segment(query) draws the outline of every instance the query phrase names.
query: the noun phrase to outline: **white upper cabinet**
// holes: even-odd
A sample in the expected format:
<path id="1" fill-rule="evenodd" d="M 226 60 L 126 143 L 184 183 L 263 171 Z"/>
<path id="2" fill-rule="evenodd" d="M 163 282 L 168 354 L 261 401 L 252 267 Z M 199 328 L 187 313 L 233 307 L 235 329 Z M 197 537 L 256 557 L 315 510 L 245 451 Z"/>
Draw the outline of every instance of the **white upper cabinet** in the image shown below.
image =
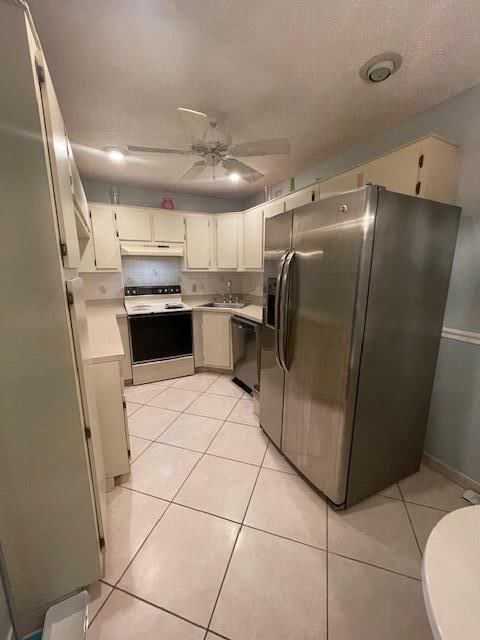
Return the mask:
<path id="1" fill-rule="evenodd" d="M 190 214 L 185 217 L 186 238 L 185 265 L 187 270 L 209 270 L 212 263 L 212 242 L 210 226 L 210 215 L 200 214 Z"/>
<path id="2" fill-rule="evenodd" d="M 115 206 L 116 211 L 119 236 L 120 240 L 145 241 L 150 241 L 152 238 L 151 223 L 151 209 L 143 207 L 121 206 Z"/>
<path id="3" fill-rule="evenodd" d="M 161 210 L 152 210 L 153 234 L 153 240 L 155 241 L 176 242 L 183 243 L 185 234 L 184 218 L 184 214 L 175 211 Z"/>
<path id="4" fill-rule="evenodd" d="M 242 216 L 242 226 L 243 236 L 242 240 L 243 266 L 244 269 L 263 269 L 263 205 L 246 211 Z"/>
<path id="5" fill-rule="evenodd" d="M 272 201 L 269 201 L 264 204 L 264 214 L 265 218 L 269 218 L 277 215 L 285 211 L 285 198 L 279 198 Z"/>
<path id="6" fill-rule="evenodd" d="M 317 194 L 318 190 L 318 186 L 315 186 L 304 188 L 289 194 L 284 198 L 285 205 L 284 208 L 285 211 L 289 211 L 293 209 L 301 207 L 315 201 L 318 197 Z"/>
<path id="7" fill-rule="evenodd" d="M 217 260 L 217 269 L 237 270 L 238 266 L 238 222 L 239 214 L 234 213 L 232 214 L 218 214 L 214 216 L 216 232 Z"/>
<path id="8" fill-rule="evenodd" d="M 93 239 L 94 257 L 96 270 L 102 270 L 119 271 L 121 268 L 121 259 L 115 219 L 115 213 L 112 205 L 96 204 L 90 206 L 91 223 Z"/>
<path id="9" fill-rule="evenodd" d="M 321 199 L 329 197 L 335 194 L 356 189 L 361 183 L 360 171 L 355 169 L 333 177 L 321 182 L 320 187 L 320 197 Z"/>
<path id="10" fill-rule="evenodd" d="M 416 185 L 418 181 L 419 171 L 419 158 L 421 154 L 421 143 L 414 143 L 399 149 L 386 155 L 373 160 L 357 168 L 359 175 L 359 186 L 370 183 L 383 186 L 389 190 L 414 196 L 416 193 Z"/>

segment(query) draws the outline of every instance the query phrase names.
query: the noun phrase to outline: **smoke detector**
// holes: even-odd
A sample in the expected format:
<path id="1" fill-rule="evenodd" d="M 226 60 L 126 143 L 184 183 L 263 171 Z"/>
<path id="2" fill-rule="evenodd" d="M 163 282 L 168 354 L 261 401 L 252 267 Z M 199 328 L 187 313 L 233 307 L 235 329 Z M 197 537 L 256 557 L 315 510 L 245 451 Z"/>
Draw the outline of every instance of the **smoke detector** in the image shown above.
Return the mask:
<path id="1" fill-rule="evenodd" d="M 396 72 L 402 64 L 402 57 L 396 53 L 383 53 L 385 54 L 380 54 L 368 60 L 361 68 L 359 72 L 360 77 L 366 82 L 376 84 L 384 81 Z"/>

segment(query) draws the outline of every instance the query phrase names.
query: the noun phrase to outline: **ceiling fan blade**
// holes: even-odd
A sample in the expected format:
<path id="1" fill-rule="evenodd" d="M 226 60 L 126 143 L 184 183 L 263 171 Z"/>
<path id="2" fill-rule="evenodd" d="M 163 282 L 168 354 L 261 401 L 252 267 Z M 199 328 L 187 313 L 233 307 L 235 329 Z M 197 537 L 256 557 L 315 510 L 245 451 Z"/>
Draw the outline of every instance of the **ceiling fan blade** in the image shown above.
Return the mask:
<path id="1" fill-rule="evenodd" d="M 286 154 L 290 153 L 290 144 L 287 138 L 279 138 L 256 141 L 237 144 L 230 147 L 229 152 L 233 155 L 240 157 L 259 156 L 279 154 Z"/>
<path id="2" fill-rule="evenodd" d="M 200 175 L 207 165 L 206 165 L 205 161 L 201 160 L 201 161 L 196 162 L 189 166 L 181 175 L 178 179 L 180 181 L 188 181 L 196 179 Z"/>
<path id="3" fill-rule="evenodd" d="M 242 179 L 250 183 L 253 183 L 264 177 L 263 174 L 257 171 L 251 167 L 239 161 L 234 158 L 224 158 L 222 161 L 222 165 L 227 172 L 228 173 L 238 173 Z"/>
<path id="4" fill-rule="evenodd" d="M 147 147 L 131 145 L 128 145 L 127 148 L 129 151 L 143 153 L 152 153 L 167 154 L 188 155 L 192 154 L 190 150 L 172 149 L 167 148 Z"/>
<path id="5" fill-rule="evenodd" d="M 197 139 L 203 139 L 210 126 L 209 117 L 204 113 L 184 108 L 177 108 L 177 116 L 180 123 L 186 130 Z"/>

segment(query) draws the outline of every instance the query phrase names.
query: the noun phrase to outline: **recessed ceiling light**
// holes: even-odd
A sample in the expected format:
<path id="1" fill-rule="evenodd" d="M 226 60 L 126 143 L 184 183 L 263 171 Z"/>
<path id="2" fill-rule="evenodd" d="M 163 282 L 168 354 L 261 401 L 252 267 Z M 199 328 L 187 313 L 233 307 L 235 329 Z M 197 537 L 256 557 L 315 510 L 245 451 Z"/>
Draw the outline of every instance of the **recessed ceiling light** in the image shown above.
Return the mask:
<path id="1" fill-rule="evenodd" d="M 390 52 L 388 53 L 380 54 L 368 60 L 361 68 L 359 72 L 360 77 L 366 82 L 376 84 L 384 81 L 396 72 L 402 64 L 402 58 L 399 54 Z"/>
<path id="2" fill-rule="evenodd" d="M 110 160 L 114 161 L 115 162 L 120 162 L 124 160 L 125 160 L 127 154 L 126 153 L 123 149 L 115 147 L 107 147 L 105 150 Z"/>
<path id="3" fill-rule="evenodd" d="M 241 178 L 240 174 L 236 172 L 233 172 L 229 174 L 229 177 L 232 182 L 239 182 Z"/>

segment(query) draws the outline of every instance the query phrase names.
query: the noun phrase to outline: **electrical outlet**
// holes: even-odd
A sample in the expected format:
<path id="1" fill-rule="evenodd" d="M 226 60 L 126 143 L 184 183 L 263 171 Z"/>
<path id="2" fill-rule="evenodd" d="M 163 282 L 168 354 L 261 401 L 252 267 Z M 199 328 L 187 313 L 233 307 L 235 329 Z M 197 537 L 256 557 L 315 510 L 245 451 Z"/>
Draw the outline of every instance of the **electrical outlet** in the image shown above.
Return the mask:
<path id="1" fill-rule="evenodd" d="M 102 286 L 99 287 L 99 292 L 101 295 L 105 295 L 107 290 L 106 291 L 106 287 L 102 285 Z"/>
<path id="2" fill-rule="evenodd" d="M 196 293 L 198 288 L 197 284 L 195 283 L 193 283 L 192 286 L 192 293 Z"/>

